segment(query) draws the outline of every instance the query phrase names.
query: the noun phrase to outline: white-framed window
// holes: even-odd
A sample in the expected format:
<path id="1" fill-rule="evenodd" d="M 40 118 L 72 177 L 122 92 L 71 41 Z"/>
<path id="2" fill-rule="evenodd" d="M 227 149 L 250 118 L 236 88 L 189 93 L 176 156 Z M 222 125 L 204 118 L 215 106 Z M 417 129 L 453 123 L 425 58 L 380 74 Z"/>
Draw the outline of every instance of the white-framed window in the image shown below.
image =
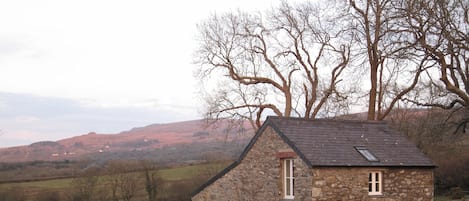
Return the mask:
<path id="1" fill-rule="evenodd" d="M 283 166 L 284 166 L 283 169 L 284 170 L 283 175 L 283 192 L 284 190 L 283 194 L 285 199 L 294 199 L 294 176 L 293 159 L 284 159 Z"/>
<path id="2" fill-rule="evenodd" d="M 374 171 L 369 173 L 368 187 L 369 195 L 382 195 L 382 183 L 383 185 L 382 177 L 382 173 L 379 171 Z"/>

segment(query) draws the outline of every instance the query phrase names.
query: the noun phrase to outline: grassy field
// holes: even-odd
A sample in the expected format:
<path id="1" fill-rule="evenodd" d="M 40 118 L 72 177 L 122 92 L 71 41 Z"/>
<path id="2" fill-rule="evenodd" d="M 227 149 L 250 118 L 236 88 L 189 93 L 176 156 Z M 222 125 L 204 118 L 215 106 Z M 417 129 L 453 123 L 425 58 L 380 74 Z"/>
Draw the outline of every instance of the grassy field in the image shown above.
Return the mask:
<path id="1" fill-rule="evenodd" d="M 218 162 L 220 163 L 201 164 L 161 169 L 153 171 L 152 173 L 157 173 L 160 179 L 158 190 L 158 194 L 161 200 L 178 200 L 186 198 L 192 191 L 212 176 L 228 165 L 230 162 Z M 22 192 L 26 198 L 26 201 L 41 201 L 41 195 L 48 193 L 55 193 L 62 200 L 70 200 L 68 197 L 72 191 L 76 190 L 74 186 L 78 179 L 70 178 L 65 179 L 56 179 L 41 181 L 0 184 L 0 201 L 3 201 L 1 197 L 6 197 L 1 193 L 5 194 L 13 191 L 17 194 Z M 119 174 L 119 178 L 135 179 L 137 189 L 131 201 L 140 201 L 147 200 L 145 189 L 145 178 L 143 172 L 130 172 L 132 173 Z M 110 187 L 113 178 L 117 178 L 116 175 L 107 175 L 97 176 L 97 181 L 95 190 L 95 194 L 100 194 L 100 198 L 94 199 L 104 201 L 106 196 L 110 196 L 111 192 Z"/>
<path id="2" fill-rule="evenodd" d="M 159 171 L 159 175 L 165 180 L 170 181 L 179 180 L 190 179 L 195 177 L 201 174 L 208 174 L 212 175 L 217 173 L 219 171 L 228 166 L 229 164 L 228 162 L 224 162 L 222 163 L 200 164 L 199 165 L 185 166 L 178 167 L 167 169 L 163 169 Z"/>
<path id="3" fill-rule="evenodd" d="M 175 200 L 186 200 L 191 192 L 192 192 L 210 177 L 217 173 L 231 163 L 229 162 L 218 162 L 220 163 L 200 164 L 167 168 L 155 170 L 151 173 L 157 173 L 161 179 L 159 183 L 158 192 L 160 200 L 170 201 Z M 69 196 L 76 186 L 74 186 L 77 180 L 76 178 L 67 178 L 65 179 L 56 179 L 40 181 L 28 182 L 10 183 L 0 184 L 0 201 L 54 201 L 51 199 L 44 198 L 43 194 L 54 193 L 60 197 L 57 201 L 66 201 L 71 200 Z M 110 187 L 110 183 L 117 175 L 110 174 L 106 175 L 97 176 L 97 182 L 95 192 L 99 197 L 93 200 L 103 201 L 110 200 L 108 196 L 111 194 Z M 145 181 L 143 172 L 131 172 L 127 173 L 119 174 L 120 177 L 133 178 L 138 182 L 136 191 L 131 200 L 134 201 L 146 201 L 147 199 L 144 185 Z M 6 197 L 2 194 L 9 193 L 16 194 L 20 194 L 24 195 L 24 199 L 1 199 Z M 442 196 L 436 196 L 434 201 L 451 201 L 450 197 Z"/>

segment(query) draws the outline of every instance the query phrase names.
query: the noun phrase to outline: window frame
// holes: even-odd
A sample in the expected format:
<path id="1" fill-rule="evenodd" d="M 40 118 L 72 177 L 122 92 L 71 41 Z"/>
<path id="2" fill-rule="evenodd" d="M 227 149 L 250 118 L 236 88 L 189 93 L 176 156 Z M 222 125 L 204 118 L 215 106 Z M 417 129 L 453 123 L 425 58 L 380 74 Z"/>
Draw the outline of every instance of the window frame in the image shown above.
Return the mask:
<path id="1" fill-rule="evenodd" d="M 362 146 L 356 146 L 355 148 L 361 155 L 363 157 L 368 161 L 373 162 L 377 162 L 381 161 L 367 148 Z"/>
<path id="2" fill-rule="evenodd" d="M 372 171 L 368 173 L 368 195 L 382 195 L 383 191 L 383 182 L 382 171 Z M 378 190 L 376 190 L 377 188 L 378 186 Z"/>
<path id="3" fill-rule="evenodd" d="M 294 172 L 294 159 L 292 158 L 287 158 L 283 159 L 283 198 L 286 199 L 294 199 L 294 179 L 295 181 Z M 290 175 L 287 175 L 287 164 L 289 165 L 288 167 Z M 288 186 L 290 190 L 290 194 L 287 193 Z"/>

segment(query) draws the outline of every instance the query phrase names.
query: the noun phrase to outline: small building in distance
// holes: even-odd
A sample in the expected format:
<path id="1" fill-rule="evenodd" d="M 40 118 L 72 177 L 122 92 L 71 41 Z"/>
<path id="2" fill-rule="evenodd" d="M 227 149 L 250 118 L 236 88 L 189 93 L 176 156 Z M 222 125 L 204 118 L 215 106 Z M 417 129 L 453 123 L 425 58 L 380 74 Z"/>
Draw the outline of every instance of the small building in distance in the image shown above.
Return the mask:
<path id="1" fill-rule="evenodd" d="M 388 201 L 409 200 L 432 201 L 434 194 L 434 180 L 433 171 L 435 167 L 431 160 L 402 134 L 391 129 L 385 122 L 363 121 L 325 120 L 311 120 L 299 118 L 268 117 L 239 158 L 235 162 L 197 189 L 192 198 L 193 201 L 246 201 L 269 200 L 273 201 L 304 200 L 320 201 L 333 200 L 379 200 Z"/>

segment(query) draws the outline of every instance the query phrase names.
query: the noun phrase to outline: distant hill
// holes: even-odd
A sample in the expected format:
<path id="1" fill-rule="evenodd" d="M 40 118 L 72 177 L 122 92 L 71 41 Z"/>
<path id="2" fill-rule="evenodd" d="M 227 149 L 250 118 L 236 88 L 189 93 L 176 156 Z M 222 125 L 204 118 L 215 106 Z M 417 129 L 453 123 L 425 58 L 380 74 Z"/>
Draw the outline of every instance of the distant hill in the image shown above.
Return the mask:
<path id="1" fill-rule="evenodd" d="M 94 132 L 56 141 L 48 141 L 36 142 L 26 146 L 22 146 L 6 148 L 0 148 L 0 162 L 54 161 L 73 160 L 85 160 L 102 161 L 118 159 L 147 159 L 165 163 L 186 163 L 186 162 L 225 158 L 236 159 L 255 132 L 247 121 L 240 124 L 233 124 L 227 120 L 219 122 L 215 125 L 207 126 L 205 119 L 189 121 L 163 124 L 154 124 L 143 127 L 135 128 L 115 134 L 98 134 Z M 469 145 L 469 127 L 464 131 L 460 130 L 455 133 L 457 121 L 447 117 L 450 112 L 438 110 L 405 109 L 393 111 L 386 119 L 393 127 L 405 134 L 426 153 L 430 153 L 436 145 L 441 146 Z M 339 119 L 366 120 L 366 113 L 356 113 L 335 118 Z"/>
<path id="2" fill-rule="evenodd" d="M 133 129 L 116 134 L 99 134 L 92 132 L 82 135 L 60 140 L 55 142 L 51 141 L 47 141 L 37 142 L 27 146 L 20 146 L 0 149 L 0 162 L 46 161 L 91 159 L 96 160 L 121 159 L 138 159 L 147 158 L 171 161 L 171 156 L 180 160 L 186 158 L 189 160 L 201 159 L 215 153 L 225 155 L 229 152 L 238 152 L 232 154 L 238 154 L 248 140 L 253 136 L 254 132 L 246 122 L 234 127 L 229 121 L 223 121 L 208 127 L 205 120 L 195 120 L 182 122 L 163 124 L 155 124 L 143 127 Z"/>

